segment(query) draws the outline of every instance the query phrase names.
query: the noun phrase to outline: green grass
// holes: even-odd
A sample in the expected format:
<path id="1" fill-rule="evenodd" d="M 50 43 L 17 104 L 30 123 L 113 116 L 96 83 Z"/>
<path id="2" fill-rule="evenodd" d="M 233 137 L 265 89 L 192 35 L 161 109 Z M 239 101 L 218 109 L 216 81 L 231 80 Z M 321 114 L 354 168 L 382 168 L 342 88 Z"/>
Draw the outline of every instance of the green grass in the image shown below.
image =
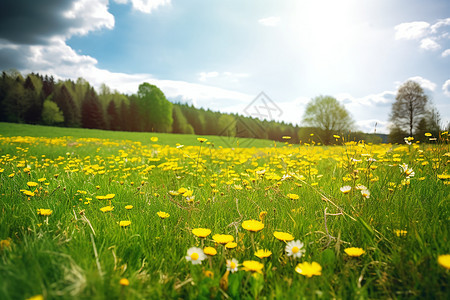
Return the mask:
<path id="1" fill-rule="evenodd" d="M 446 299 L 450 292 L 448 283 L 450 271 L 437 263 L 437 256 L 450 253 L 449 233 L 450 223 L 449 187 L 437 175 L 449 174 L 448 145 L 398 147 L 347 144 L 339 147 L 299 146 L 259 148 L 224 148 L 198 143 L 196 137 L 164 134 L 126 133 L 7 124 L 0 125 L 0 178 L 0 241 L 0 299 L 24 299 L 40 294 L 46 299 L 220 299 L 229 297 L 234 299 L 395 298 Z M 226 259 L 258 260 L 265 265 L 260 275 L 243 270 L 229 274 L 227 288 L 219 283 L 226 271 Z M 287 257 L 285 250 L 286 243 L 273 238 L 273 231 L 289 232 L 305 244 L 306 253 L 300 258 Z M 193 265 L 185 259 L 187 250 L 195 246 L 216 246 L 217 255 L 204 260 L 201 265 Z M 314 261 L 322 265 L 322 275 L 308 278 L 294 271 L 298 263 Z M 251 233 L 241 227 L 244 220 L 258 219 L 262 211 L 267 212 L 262 231 Z M 223 245 L 215 245 L 212 236 L 219 233 L 232 235 L 237 243 L 236 249 L 225 249 Z M 205 239 L 196 238 L 190 231 L 197 227 L 209 228 L 213 233 Z M 104 213 L 99 209 L 110 204 L 108 200 L 97 200 L 96 195 L 116 194 L 111 201 L 114 211 Z M 406 162 L 416 173 L 408 182 L 398 166 Z M 361 257 L 350 257 L 343 250 L 349 247 L 361 247 L 365 252 Z M 169 193 L 182 187 L 192 190 L 194 199 Z M 255 249 L 269 249 L 273 254 L 268 258 L 260 259 L 253 255 Z M 356 184 L 366 185 L 371 193 L 369 198 L 363 198 Z M 37 209 L 53 210 L 50 216 L 37 215 Z M 345 195 L 339 189 L 346 184 L 352 186 L 352 191 Z M 184 148 L 166 147 L 164 143 L 184 143 Z M 169 213 L 170 218 L 160 219 L 157 214 L 160 210 Z M 121 228 L 117 222 L 131 220 L 131 226 Z M 26 197 L 21 190 L 36 191 L 33 197 Z M 119 285 L 120 278 L 128 278 L 130 286 Z M 299 200 L 290 200 L 287 194 L 298 194 Z M 399 229 L 408 231 L 403 237 L 394 232 Z M 156 144 L 149 141 L 151 136 L 159 136 Z M 38 182 L 38 187 L 28 187 L 27 182 Z M 206 276 L 204 271 L 212 271 L 213 279 Z M 216 144 L 219 137 L 207 137 Z M 124 209 L 126 205 L 133 205 L 131 210 Z M 368 161 L 369 154 L 376 162 Z"/>
<path id="2" fill-rule="evenodd" d="M 56 137 L 91 138 L 96 138 L 116 140 L 127 140 L 148 144 L 151 137 L 158 137 L 158 143 L 165 145 L 174 146 L 179 143 L 185 145 L 198 145 L 197 135 L 183 134 L 150 133 L 146 132 L 135 132 L 111 131 L 92 129 L 71 128 L 21 124 L 0 122 L 0 135 L 7 136 L 20 136 L 47 137 L 51 138 Z M 210 136 L 206 135 L 205 137 L 217 147 L 270 147 L 274 145 L 274 141 L 259 139 L 241 138 L 237 139 L 228 137 Z"/>

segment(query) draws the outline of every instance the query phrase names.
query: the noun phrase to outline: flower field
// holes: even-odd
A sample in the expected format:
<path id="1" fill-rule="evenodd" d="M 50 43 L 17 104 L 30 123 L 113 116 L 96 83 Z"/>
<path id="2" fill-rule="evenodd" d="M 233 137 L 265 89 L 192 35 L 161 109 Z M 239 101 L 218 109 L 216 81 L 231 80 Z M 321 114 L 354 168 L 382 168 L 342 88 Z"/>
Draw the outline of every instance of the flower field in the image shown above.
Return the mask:
<path id="1" fill-rule="evenodd" d="M 214 145 L 218 137 L 200 137 L 191 145 L 164 145 L 157 135 L 138 141 L 103 138 L 0 136 L 0 241 L 0 299 L 168 299 L 179 298 L 206 299 L 389 298 L 445 298 L 449 295 L 450 255 L 449 231 L 450 227 L 450 150 L 445 133 L 437 144 L 375 145 L 345 141 L 336 136 L 338 146 L 293 145 L 288 142 L 261 148 L 228 148 Z"/>

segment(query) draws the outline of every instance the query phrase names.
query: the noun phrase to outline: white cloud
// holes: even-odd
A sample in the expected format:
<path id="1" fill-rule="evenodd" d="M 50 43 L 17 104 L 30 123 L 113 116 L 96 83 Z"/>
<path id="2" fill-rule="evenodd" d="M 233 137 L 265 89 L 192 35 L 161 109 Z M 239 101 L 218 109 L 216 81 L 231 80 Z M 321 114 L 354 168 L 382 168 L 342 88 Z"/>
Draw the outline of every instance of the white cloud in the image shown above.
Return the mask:
<path id="1" fill-rule="evenodd" d="M 441 56 L 444 57 L 450 56 L 450 49 L 446 49 L 446 50 L 442 52 Z"/>
<path id="2" fill-rule="evenodd" d="M 432 33 L 436 33 L 439 28 L 445 26 L 450 26 L 450 18 L 448 18 L 440 20 L 431 26 L 431 31 Z"/>
<path id="3" fill-rule="evenodd" d="M 212 72 L 202 72 L 199 74 L 199 78 L 198 79 L 203 82 L 207 81 L 207 79 L 216 77 L 220 74 L 218 72 L 214 71 Z"/>
<path id="4" fill-rule="evenodd" d="M 280 19 L 279 17 L 271 16 L 272 17 L 263 18 L 258 20 L 258 23 L 264 26 L 274 27 L 277 26 L 280 21 Z"/>
<path id="5" fill-rule="evenodd" d="M 150 13 L 154 10 L 161 6 L 167 5 L 171 5 L 171 0 L 113 0 L 117 3 L 122 4 L 126 4 L 131 2 L 133 9 L 140 11 L 144 13 Z"/>
<path id="6" fill-rule="evenodd" d="M 422 88 L 427 89 L 433 92 L 436 88 L 437 85 L 431 81 L 427 79 L 420 76 L 415 76 L 407 79 L 407 81 L 410 80 L 414 81 L 418 83 L 419 83 Z"/>
<path id="7" fill-rule="evenodd" d="M 91 31 L 99 30 L 103 28 L 110 29 L 114 28 L 115 23 L 114 16 L 108 12 L 108 1 L 106 0 L 90 1 L 92 0 L 80 0 L 73 3 L 72 8 L 64 13 L 63 14 L 65 18 L 74 20 L 74 26 L 70 28 L 67 33 L 66 38 L 76 34 L 84 35 Z"/>
<path id="8" fill-rule="evenodd" d="M 425 38 L 421 40 L 420 47 L 421 48 L 425 50 L 437 50 L 441 48 L 441 46 L 434 40 L 430 38 Z"/>
<path id="9" fill-rule="evenodd" d="M 366 133 L 388 133 L 389 131 L 389 122 L 385 120 L 373 119 L 368 119 L 364 120 L 356 121 L 356 124 L 359 130 Z"/>
<path id="10" fill-rule="evenodd" d="M 445 80 L 447 81 L 443 84 L 442 89 L 445 95 L 449 97 L 450 97 L 450 78 L 449 80 Z"/>
<path id="11" fill-rule="evenodd" d="M 404 39 L 409 40 L 418 39 L 423 37 L 427 35 L 429 31 L 430 25 L 429 23 L 420 21 L 415 21 L 417 22 L 402 23 L 394 27 L 395 31 L 396 29 L 395 38 L 398 39 Z"/>

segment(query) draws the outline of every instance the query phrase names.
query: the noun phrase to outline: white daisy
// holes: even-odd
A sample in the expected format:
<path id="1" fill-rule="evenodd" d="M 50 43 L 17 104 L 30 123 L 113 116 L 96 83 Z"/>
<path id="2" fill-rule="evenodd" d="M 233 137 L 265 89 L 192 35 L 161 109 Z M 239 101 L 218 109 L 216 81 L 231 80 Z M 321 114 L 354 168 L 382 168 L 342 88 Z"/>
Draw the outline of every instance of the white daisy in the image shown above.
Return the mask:
<path id="1" fill-rule="evenodd" d="M 351 190 L 351 186 L 344 186 L 340 188 L 340 191 L 345 194 L 349 193 Z"/>
<path id="2" fill-rule="evenodd" d="M 238 271 L 238 260 L 234 258 L 230 260 L 228 260 L 226 261 L 227 269 L 227 271 L 231 271 L 233 273 Z"/>
<path id="3" fill-rule="evenodd" d="M 201 263 L 205 258 L 206 260 L 206 256 L 201 248 L 193 247 L 192 247 L 187 250 L 187 256 L 185 256 L 186 260 L 191 262 L 193 264 L 201 264 Z"/>
<path id="4" fill-rule="evenodd" d="M 304 248 L 303 250 L 304 244 L 298 240 L 294 240 L 296 241 L 291 241 L 287 243 L 285 250 L 287 254 L 287 256 L 292 256 L 295 258 L 300 258 L 306 251 Z"/>

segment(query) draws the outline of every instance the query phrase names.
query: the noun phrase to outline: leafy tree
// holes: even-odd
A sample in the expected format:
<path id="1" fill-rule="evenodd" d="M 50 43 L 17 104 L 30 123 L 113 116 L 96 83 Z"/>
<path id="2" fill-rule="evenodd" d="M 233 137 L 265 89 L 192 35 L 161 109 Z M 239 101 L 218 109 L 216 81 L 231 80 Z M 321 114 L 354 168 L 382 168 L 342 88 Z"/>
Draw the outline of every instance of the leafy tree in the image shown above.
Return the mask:
<path id="1" fill-rule="evenodd" d="M 194 134 L 194 130 L 192 126 L 188 123 L 186 118 L 183 114 L 181 110 L 180 105 L 176 104 L 173 107 L 172 115 L 173 119 L 172 130 L 173 133 Z"/>
<path id="2" fill-rule="evenodd" d="M 145 131 L 170 132 L 173 121 L 172 116 L 172 103 L 168 101 L 163 93 L 159 88 L 155 86 L 145 82 L 139 86 L 138 93 L 137 95 L 139 100 L 140 107 L 143 114 L 144 128 Z"/>
<path id="3" fill-rule="evenodd" d="M 401 128 L 400 127 L 392 126 L 389 133 L 388 140 L 389 143 L 400 143 L 398 144 L 404 143 L 404 139 L 407 135 L 407 132 Z"/>
<path id="4" fill-rule="evenodd" d="M 120 118 L 115 102 L 112 100 L 111 100 L 107 108 L 107 117 L 108 129 L 111 130 L 116 131 L 121 129 L 121 122 Z"/>
<path id="5" fill-rule="evenodd" d="M 220 131 L 218 134 L 229 137 L 233 137 L 236 136 L 236 122 L 235 118 L 231 115 L 226 114 L 222 114 L 217 121 L 217 124 L 220 129 Z"/>
<path id="6" fill-rule="evenodd" d="M 416 82 L 409 80 L 399 87 L 396 97 L 396 101 L 392 105 L 392 111 L 390 117 L 390 121 L 394 124 L 393 129 L 401 129 L 409 133 L 409 136 L 413 136 L 413 130 L 415 129 L 422 118 L 427 112 L 426 106 L 428 99 L 420 85 Z"/>
<path id="7" fill-rule="evenodd" d="M 48 99 L 46 99 L 43 104 L 42 115 L 42 120 L 44 124 L 49 125 L 53 125 L 61 123 L 65 120 L 63 114 L 60 110 L 56 103 Z"/>
<path id="8" fill-rule="evenodd" d="M 350 114 L 343 105 L 339 103 L 336 99 L 330 96 L 319 96 L 312 99 L 307 105 L 305 113 L 303 117 L 303 123 L 307 125 L 321 129 L 324 133 L 320 137 L 323 143 L 327 144 L 331 141 L 332 133 L 341 134 L 346 131 L 351 130 L 353 126 L 353 121 Z"/>

